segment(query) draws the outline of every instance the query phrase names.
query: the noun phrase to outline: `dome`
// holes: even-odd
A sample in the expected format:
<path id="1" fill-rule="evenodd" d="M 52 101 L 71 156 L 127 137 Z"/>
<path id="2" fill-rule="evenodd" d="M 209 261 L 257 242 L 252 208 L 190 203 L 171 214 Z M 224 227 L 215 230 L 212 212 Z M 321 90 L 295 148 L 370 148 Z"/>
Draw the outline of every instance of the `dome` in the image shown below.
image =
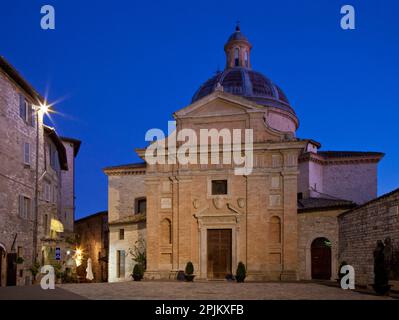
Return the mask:
<path id="1" fill-rule="evenodd" d="M 292 108 L 286 96 L 282 90 L 269 79 L 261 73 L 256 71 L 252 70 L 251 66 L 250 53 L 252 46 L 245 35 L 241 31 L 238 24 L 235 30 L 229 38 L 224 47 L 226 55 L 226 67 L 224 71 L 218 73 L 201 85 L 192 98 L 192 103 L 212 93 L 222 86 L 224 92 L 243 97 L 265 107 L 274 107 L 288 112 L 295 116 L 295 112 Z"/>
<path id="2" fill-rule="evenodd" d="M 228 43 L 232 41 L 247 41 L 248 43 L 248 40 L 245 35 L 243 35 L 239 29 L 236 29 L 236 30 L 229 38 L 227 42 Z"/>
<path id="3" fill-rule="evenodd" d="M 269 79 L 259 72 L 247 68 L 239 67 L 233 67 L 218 73 L 201 85 L 192 98 L 192 103 L 214 92 L 220 82 L 224 92 L 240 96 L 252 101 L 260 105 L 267 106 L 273 106 L 295 114 L 294 110 L 292 109 L 286 96 L 282 90 Z"/>

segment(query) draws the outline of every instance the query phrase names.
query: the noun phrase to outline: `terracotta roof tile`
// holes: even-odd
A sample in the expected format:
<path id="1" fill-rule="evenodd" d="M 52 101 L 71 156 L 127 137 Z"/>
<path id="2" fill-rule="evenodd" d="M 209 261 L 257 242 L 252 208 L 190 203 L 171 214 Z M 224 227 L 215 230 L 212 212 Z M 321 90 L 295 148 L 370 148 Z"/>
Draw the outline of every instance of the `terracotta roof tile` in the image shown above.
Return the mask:
<path id="1" fill-rule="evenodd" d="M 357 205 L 353 202 L 349 200 L 340 199 L 318 198 L 305 198 L 303 199 L 298 199 L 297 203 L 298 207 L 298 212 L 321 210 L 322 210 L 338 208 L 348 208 L 348 209 L 356 206 Z"/>

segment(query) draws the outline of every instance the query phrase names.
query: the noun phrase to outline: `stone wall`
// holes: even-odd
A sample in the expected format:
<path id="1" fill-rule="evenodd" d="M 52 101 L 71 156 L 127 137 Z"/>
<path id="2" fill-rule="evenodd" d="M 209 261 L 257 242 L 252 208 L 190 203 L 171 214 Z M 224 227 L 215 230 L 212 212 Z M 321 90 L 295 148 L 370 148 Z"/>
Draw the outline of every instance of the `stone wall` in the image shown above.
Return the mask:
<path id="1" fill-rule="evenodd" d="M 74 183 L 75 171 L 75 160 L 74 147 L 73 143 L 67 141 L 63 141 L 64 146 L 66 149 L 68 165 L 68 171 L 61 171 L 61 182 L 62 186 L 61 201 L 61 221 L 63 222 L 65 229 L 72 232 L 74 225 L 75 201 Z"/>
<path id="2" fill-rule="evenodd" d="M 109 221 L 110 223 L 116 220 L 134 215 L 135 213 L 135 199 L 145 197 L 144 174 L 123 174 L 121 175 L 110 175 L 108 178 L 108 193 Z"/>
<path id="3" fill-rule="evenodd" d="M 84 254 L 84 260 L 81 269 L 85 275 L 85 270 L 87 266 L 87 259 L 91 257 L 92 263 L 92 267 L 94 279 L 93 282 L 98 282 L 107 281 L 108 271 L 107 263 L 100 258 L 106 258 L 108 254 L 108 250 L 109 236 L 107 218 L 107 212 L 101 212 L 79 220 L 75 222 L 75 233 L 78 235 L 80 247 Z"/>
<path id="4" fill-rule="evenodd" d="M 146 197 L 144 180 L 145 176 L 145 166 L 144 168 L 134 169 L 127 168 L 118 170 L 104 170 L 108 176 L 108 205 L 110 233 L 109 237 L 108 282 L 114 282 L 131 280 L 131 275 L 133 270 L 134 262 L 130 253 L 138 240 L 146 240 L 146 222 L 136 214 L 136 199 Z M 118 276 L 117 255 L 119 251 L 125 253 L 125 274 Z M 124 239 L 120 239 L 120 230 L 123 229 Z"/>
<path id="5" fill-rule="evenodd" d="M 131 253 L 135 246 L 140 244 L 138 242 L 146 239 L 146 227 L 145 222 L 141 222 L 137 223 L 127 224 L 110 225 L 110 240 L 108 274 L 108 282 L 114 282 L 127 281 L 132 280 L 132 273 L 135 262 Z M 125 255 L 125 273 L 118 276 L 117 267 L 117 251 L 123 251 Z M 119 237 L 121 228 L 124 230 L 124 239 L 121 241 Z"/>
<path id="6" fill-rule="evenodd" d="M 37 169 L 39 181 L 38 190 L 38 205 L 37 261 L 43 261 L 41 253 L 42 245 L 54 247 L 58 246 L 65 247 L 63 243 L 48 240 L 51 217 L 60 219 L 61 211 L 61 195 L 70 191 L 63 190 L 60 179 L 60 171 L 51 169 L 49 165 L 49 158 L 45 159 L 45 140 L 49 140 L 43 126 L 43 118 L 41 113 L 34 117 L 34 122 L 26 121 L 20 116 L 20 94 L 31 105 L 37 105 L 36 99 L 26 92 L 4 72 L 0 69 L 0 164 L 0 245 L 5 248 L 6 256 L 2 260 L 1 286 L 6 285 L 6 258 L 8 253 L 17 253 L 24 259 L 23 263 L 17 265 L 17 285 L 29 284 L 31 280 L 31 272 L 29 271 L 34 259 L 33 255 L 35 210 L 35 182 Z M 26 217 L 22 217 L 19 213 L 20 196 L 29 199 L 30 203 Z M 44 181 L 50 182 L 56 196 L 48 201 L 44 199 Z M 30 163 L 24 163 L 24 143 L 30 143 Z M 65 248 L 61 257 L 65 257 Z M 35 166 L 38 157 L 38 167 Z M 54 252 L 50 256 L 55 257 Z"/>
<path id="7" fill-rule="evenodd" d="M 330 195 L 343 199 L 350 200 L 358 204 L 362 204 L 373 199 L 377 196 L 377 163 L 356 163 L 352 164 L 340 164 L 323 166 L 323 192 Z"/>
<path id="8" fill-rule="evenodd" d="M 377 196 L 377 170 L 378 162 L 366 160 L 350 161 L 344 158 L 337 158 L 336 161 L 326 161 L 322 158 L 317 156 L 317 153 L 311 153 L 309 161 L 309 156 L 304 159 L 300 159 L 299 165 L 298 192 L 301 192 L 305 198 L 310 197 L 333 197 L 346 200 L 350 200 L 358 204 L 362 204 L 373 199 Z"/>
<path id="9" fill-rule="evenodd" d="M 0 161 L 1 165 L 0 170 L 0 243 L 5 247 L 6 253 L 16 252 L 20 246 L 24 263 L 17 266 L 17 284 L 22 285 L 26 282 L 30 282 L 30 275 L 29 268 L 32 262 L 33 240 L 33 205 L 35 181 L 36 137 L 36 126 L 32 126 L 25 122 L 19 115 L 19 93 L 24 94 L 28 101 L 33 102 L 32 98 L 26 94 L 6 75 L 0 71 Z M 21 218 L 18 211 L 19 205 L 19 196 L 21 195 L 31 199 L 31 208 L 27 218 Z M 25 165 L 23 158 L 24 143 L 30 143 L 30 157 L 31 161 L 30 165 Z M 6 268 L 2 267 L 1 286 L 5 286 L 6 282 Z M 43 141 L 43 131 L 40 129 L 41 144 Z M 3 259 L 3 267 L 5 263 L 5 259 Z"/>
<path id="10" fill-rule="evenodd" d="M 395 251 L 399 251 L 399 189 L 394 191 L 369 202 L 362 206 L 347 212 L 339 216 L 339 262 L 345 261 L 355 268 L 356 280 L 356 284 L 360 284 L 367 285 L 373 283 L 374 274 L 373 273 L 373 251 L 375 248 L 377 240 L 383 240 L 387 237 L 391 237 Z"/>
<path id="11" fill-rule="evenodd" d="M 325 211 L 315 211 L 299 213 L 298 216 L 298 250 L 299 272 L 299 279 L 311 280 L 311 246 L 313 241 L 318 238 L 327 238 L 331 243 L 331 263 L 331 277 L 333 281 L 337 277 L 338 259 L 338 223 L 337 216 L 344 211 L 342 210 L 329 210 Z"/>

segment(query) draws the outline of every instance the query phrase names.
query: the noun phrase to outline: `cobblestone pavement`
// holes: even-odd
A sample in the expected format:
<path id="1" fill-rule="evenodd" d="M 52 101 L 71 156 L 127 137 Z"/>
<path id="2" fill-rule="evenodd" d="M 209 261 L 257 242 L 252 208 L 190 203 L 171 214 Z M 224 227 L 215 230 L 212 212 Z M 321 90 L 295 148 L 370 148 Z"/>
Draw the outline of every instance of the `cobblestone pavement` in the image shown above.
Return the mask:
<path id="1" fill-rule="evenodd" d="M 81 296 L 91 299 L 155 299 L 176 300 L 185 299 L 202 300 L 200 299 L 208 300 L 222 299 L 229 300 L 253 300 L 286 299 L 295 300 L 299 299 L 312 300 L 323 300 L 327 299 L 340 300 L 358 300 L 391 299 L 388 297 L 384 297 L 351 291 L 343 290 L 339 288 L 313 283 L 283 283 L 279 282 L 253 283 L 205 282 L 196 282 L 190 283 L 173 281 L 143 281 L 139 282 L 129 281 L 130 282 L 110 283 L 74 284 L 67 284 L 61 285 L 61 288 Z"/>

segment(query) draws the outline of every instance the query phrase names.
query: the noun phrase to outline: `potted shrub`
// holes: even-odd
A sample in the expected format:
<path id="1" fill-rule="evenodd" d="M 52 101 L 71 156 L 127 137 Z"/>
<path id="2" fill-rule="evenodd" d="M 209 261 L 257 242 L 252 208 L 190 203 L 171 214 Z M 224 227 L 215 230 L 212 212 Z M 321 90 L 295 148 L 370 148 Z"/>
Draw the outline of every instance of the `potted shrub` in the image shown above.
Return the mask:
<path id="1" fill-rule="evenodd" d="M 16 263 L 19 264 L 23 264 L 24 260 L 22 257 L 17 257 L 16 259 Z"/>
<path id="2" fill-rule="evenodd" d="M 194 272 L 194 267 L 191 261 L 189 261 L 186 266 L 185 270 L 185 274 L 184 275 L 186 281 L 191 282 L 194 280 L 195 275 L 193 274 Z"/>
<path id="3" fill-rule="evenodd" d="M 240 261 L 238 264 L 236 272 L 236 281 L 239 282 L 244 282 L 244 281 L 246 277 L 246 269 L 244 263 Z"/>
<path id="4" fill-rule="evenodd" d="M 139 281 L 143 279 L 144 273 L 143 267 L 139 264 L 135 264 L 135 265 L 133 269 L 132 278 L 133 276 L 134 281 Z"/>
<path id="5" fill-rule="evenodd" d="M 33 283 L 36 283 L 36 277 L 40 270 L 40 264 L 37 262 L 35 262 L 30 268 L 31 274 L 32 272 L 33 279 Z"/>
<path id="6" fill-rule="evenodd" d="M 53 266 L 56 279 L 56 281 L 58 284 L 62 283 L 62 279 L 64 275 L 64 273 L 62 271 L 62 266 L 61 264 L 57 262 L 52 265 Z"/>

